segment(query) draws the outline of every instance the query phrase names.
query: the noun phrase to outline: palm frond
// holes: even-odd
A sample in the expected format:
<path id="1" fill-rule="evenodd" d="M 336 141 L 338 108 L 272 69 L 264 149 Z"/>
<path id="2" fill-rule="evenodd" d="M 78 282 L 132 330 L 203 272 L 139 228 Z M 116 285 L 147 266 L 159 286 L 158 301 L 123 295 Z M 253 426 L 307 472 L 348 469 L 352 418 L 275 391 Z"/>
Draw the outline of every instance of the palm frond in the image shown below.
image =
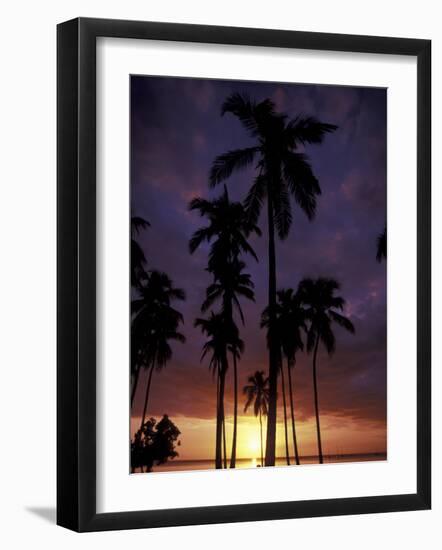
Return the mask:
<path id="1" fill-rule="evenodd" d="M 349 332 L 353 334 L 355 333 L 355 328 L 352 322 L 346 317 L 336 312 L 336 311 L 331 310 L 330 309 L 329 314 L 333 321 L 334 321 L 340 326 Z"/>
<path id="2" fill-rule="evenodd" d="M 329 355 L 331 355 L 335 352 L 336 346 L 336 341 L 335 336 L 333 332 L 329 323 L 322 325 L 320 333 L 320 338 L 324 345 Z"/>
<path id="3" fill-rule="evenodd" d="M 248 147 L 250 148 L 232 150 L 218 156 L 213 163 L 209 175 L 209 182 L 211 187 L 213 187 L 225 180 L 229 178 L 234 171 L 243 169 L 252 163 L 259 148 L 257 147 Z"/>
<path id="4" fill-rule="evenodd" d="M 131 219 L 131 229 L 133 233 L 139 233 L 140 230 L 143 229 L 150 227 L 150 223 L 146 220 L 143 218 L 139 216 L 132 216 Z"/>
<path id="5" fill-rule="evenodd" d="M 288 235 L 292 220 L 292 215 L 291 211 L 290 198 L 283 183 L 281 183 L 279 187 L 273 195 L 274 218 L 277 231 L 279 238 L 283 241 Z"/>
<path id="6" fill-rule="evenodd" d="M 210 228 L 204 227 L 195 231 L 191 238 L 189 242 L 189 250 L 192 255 L 202 243 L 202 242 L 210 240 L 211 234 Z"/>
<path id="7" fill-rule="evenodd" d="M 316 197 L 321 194 L 321 190 L 318 181 L 314 175 L 307 159 L 306 155 L 299 153 L 291 152 L 287 152 L 284 157 L 283 166 L 283 174 L 288 187 L 293 194 L 297 203 L 308 218 L 310 220 L 314 218 L 316 210 Z"/>
<path id="8" fill-rule="evenodd" d="M 213 203 L 206 199 L 200 197 L 196 197 L 191 200 L 188 206 L 189 211 L 198 210 L 201 216 L 205 216 L 210 215 L 213 211 Z"/>
<path id="9" fill-rule="evenodd" d="M 247 94 L 233 93 L 223 103 L 221 111 L 222 116 L 227 113 L 230 113 L 237 117 L 251 136 L 256 137 L 262 133 L 263 128 L 271 117 L 274 115 L 274 104 L 270 99 L 266 99 L 258 104 L 251 100 Z"/>
<path id="10" fill-rule="evenodd" d="M 246 212 L 247 217 L 250 224 L 256 225 L 263 205 L 264 200 L 267 194 L 267 189 L 266 178 L 261 174 L 257 176 L 244 201 L 244 205 Z"/>
<path id="11" fill-rule="evenodd" d="M 311 116 L 307 117 L 298 116 L 287 124 L 287 139 L 292 148 L 299 144 L 319 144 L 323 142 L 326 134 L 333 132 L 339 127 L 335 125 L 321 122 L 316 118 Z"/>

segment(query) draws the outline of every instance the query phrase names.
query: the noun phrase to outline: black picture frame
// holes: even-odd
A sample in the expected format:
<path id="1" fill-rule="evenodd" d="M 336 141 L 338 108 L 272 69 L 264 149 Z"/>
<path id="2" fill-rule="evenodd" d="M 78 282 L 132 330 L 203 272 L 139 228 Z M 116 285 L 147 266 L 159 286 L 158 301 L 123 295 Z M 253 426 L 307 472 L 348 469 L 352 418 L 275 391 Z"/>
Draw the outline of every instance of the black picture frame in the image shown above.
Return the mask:
<path id="1" fill-rule="evenodd" d="M 57 93 L 58 224 L 57 309 L 58 321 L 57 386 L 57 524 L 79 532 L 186 525 L 419 510 L 429 509 L 431 505 L 431 399 L 430 282 L 431 208 L 431 40 L 365 36 L 148 22 L 79 18 L 57 25 L 58 61 Z M 413 494 L 235 505 L 109 513 L 96 513 L 96 190 L 96 41 L 97 37 L 108 37 L 286 48 L 363 53 L 391 54 L 417 57 L 417 346 L 417 492 Z"/>

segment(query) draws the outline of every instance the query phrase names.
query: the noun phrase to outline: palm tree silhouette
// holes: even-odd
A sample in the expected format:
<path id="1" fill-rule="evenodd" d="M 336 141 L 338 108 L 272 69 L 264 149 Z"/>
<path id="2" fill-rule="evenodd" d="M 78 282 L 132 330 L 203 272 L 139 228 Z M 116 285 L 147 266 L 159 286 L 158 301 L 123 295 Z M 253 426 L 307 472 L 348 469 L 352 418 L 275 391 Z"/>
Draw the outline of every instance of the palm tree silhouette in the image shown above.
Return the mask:
<path id="1" fill-rule="evenodd" d="M 144 268 L 146 261 L 145 255 L 141 247 L 135 238 L 139 234 L 140 230 L 150 227 L 150 223 L 141 217 L 133 216 L 131 218 L 131 286 L 138 287 L 146 276 Z"/>
<path id="2" fill-rule="evenodd" d="M 256 371 L 254 375 L 249 376 L 248 381 L 248 385 L 244 386 L 243 391 L 247 398 L 244 410 L 245 413 L 253 402 L 254 413 L 255 417 L 259 415 L 260 431 L 261 466 L 264 467 L 263 445 L 262 422 L 262 415 L 266 416 L 268 412 L 269 389 L 268 388 L 268 378 L 264 378 L 264 371 Z"/>
<path id="3" fill-rule="evenodd" d="M 193 254 L 203 242 L 212 242 L 208 265 L 209 271 L 215 271 L 217 262 L 222 262 L 228 259 L 237 259 L 243 252 L 252 255 L 258 261 L 257 255 L 247 240 L 251 233 L 261 234 L 260 229 L 254 224 L 250 222 L 243 205 L 239 202 L 231 202 L 228 193 L 226 186 L 224 186 L 224 191 L 221 196 L 213 200 L 209 200 L 198 197 L 193 199 L 189 205 L 189 211 L 198 211 L 200 216 L 208 219 L 208 225 L 197 230 L 190 239 L 189 246 L 190 253 Z"/>
<path id="4" fill-rule="evenodd" d="M 386 227 L 385 225 L 383 232 L 378 235 L 377 242 L 377 251 L 376 258 L 378 262 L 380 262 L 387 257 L 387 232 Z"/>
<path id="5" fill-rule="evenodd" d="M 284 428 L 285 442 L 285 452 L 287 465 L 290 465 L 290 458 L 288 438 L 287 415 L 285 380 L 282 360 L 281 355 L 281 348 L 280 329 L 278 317 L 275 318 L 275 333 L 278 340 L 278 366 L 279 364 L 278 374 L 281 374 L 281 384 L 283 403 Z M 267 328 L 267 346 L 270 347 L 269 325 L 270 327 L 269 318 L 269 307 L 266 307 L 262 313 L 260 326 Z"/>
<path id="6" fill-rule="evenodd" d="M 329 355 L 334 353 L 336 345 L 335 336 L 332 329 L 333 322 L 351 333 L 356 332 L 353 323 L 346 317 L 336 310 L 342 311 L 345 304 L 345 299 L 334 294 L 340 289 L 340 285 L 335 279 L 325 278 L 311 279 L 307 278 L 301 281 L 298 288 L 299 299 L 305 308 L 305 314 L 310 323 L 307 334 L 307 352 L 313 351 L 313 380 L 316 423 L 319 463 L 323 464 L 323 457 L 321 439 L 317 382 L 317 354 L 319 345 L 321 341 Z"/>
<path id="7" fill-rule="evenodd" d="M 300 464 L 296 431 L 293 392 L 291 370 L 294 366 L 296 362 L 296 353 L 304 348 L 301 331 L 306 330 L 305 319 L 305 313 L 301 306 L 298 295 L 290 288 L 288 289 L 282 289 L 277 292 L 276 319 L 277 332 L 281 351 L 287 361 L 288 385 L 288 390 L 290 402 L 292 434 L 296 465 Z M 286 439 L 286 451 L 287 463 L 289 463 L 289 456 L 287 438 L 287 425 L 285 395 L 284 367 L 281 361 L 281 376 L 284 413 L 284 419 Z M 268 307 L 263 312 L 261 323 L 261 327 L 269 327 Z"/>
<path id="8" fill-rule="evenodd" d="M 246 265 L 238 259 L 241 253 L 249 253 L 257 260 L 256 254 L 247 240 L 251 232 L 261 234 L 256 225 L 249 222 L 242 203 L 230 201 L 226 186 L 221 196 L 211 201 L 199 198 L 193 199 L 189 206 L 190 210 L 197 210 L 202 217 L 207 217 L 210 225 L 196 230 L 189 243 L 189 247 L 191 254 L 205 241 L 212 243 L 210 251 L 207 270 L 213 275 L 214 281 L 207 289 L 206 298 L 202 306 L 202 312 L 206 311 L 218 300 L 222 300 L 222 310 L 225 320 L 233 339 L 230 343 L 233 358 L 234 394 L 234 410 L 232 448 L 230 465 L 233 469 L 236 465 L 238 394 L 238 384 L 237 361 L 239 357 L 238 351 L 234 345 L 238 330 L 235 324 L 233 312 L 235 306 L 244 324 L 244 317 L 238 297 L 244 297 L 250 300 L 254 300 L 253 284 L 249 275 L 242 272 Z"/>
<path id="9" fill-rule="evenodd" d="M 276 301 L 276 273 L 275 228 L 280 239 L 287 238 L 292 220 L 290 197 L 292 197 L 310 220 L 314 217 L 316 206 L 316 198 L 321 192 L 318 181 L 314 175 L 306 155 L 297 150 L 299 146 L 322 143 L 325 134 L 335 131 L 337 126 L 321 122 L 313 117 L 297 117 L 289 121 L 287 116 L 276 112 L 274 103 L 268 98 L 258 104 L 244 95 L 234 93 L 228 97 L 222 105 L 221 114 L 230 113 L 237 117 L 255 142 L 253 146 L 224 153 L 216 158 L 210 171 L 210 185 L 214 186 L 229 178 L 232 173 L 255 163 L 258 172 L 245 200 L 250 223 L 257 223 L 264 202 L 267 198 L 269 278 L 268 296 L 269 318 L 269 406 L 267 425 L 266 456 L 266 466 L 275 465 L 276 424 L 277 416 L 277 379 L 279 367 L 278 346 L 274 329 Z"/>
<path id="10" fill-rule="evenodd" d="M 211 312 L 209 318 L 197 318 L 194 323 L 194 327 L 199 327 L 208 338 L 204 345 L 201 360 L 210 352 L 210 358 L 209 365 L 213 374 L 217 376 L 216 422 L 215 468 L 219 469 L 222 468 L 222 453 L 224 422 L 224 402 L 225 380 L 228 368 L 227 353 L 229 345 L 229 329 L 226 325 L 225 316 L 221 313 L 217 313 Z M 224 450 L 224 461 L 226 468 L 226 453 Z"/>
<path id="11" fill-rule="evenodd" d="M 238 297 L 240 296 L 248 299 L 254 301 L 254 294 L 253 290 L 254 286 L 249 274 L 241 273 L 245 267 L 244 263 L 235 259 L 223 265 L 216 262 L 217 266 L 214 273 L 215 281 L 207 288 L 206 299 L 202 305 L 202 312 L 206 311 L 210 307 L 218 300 L 222 300 L 222 312 L 226 320 L 226 324 L 229 329 L 228 342 L 233 359 L 234 381 L 234 420 L 232 442 L 232 449 L 230 467 L 235 469 L 236 463 L 237 429 L 238 395 L 237 379 L 238 381 L 237 360 L 239 359 L 241 350 L 238 328 L 233 319 L 233 305 L 238 311 L 242 321 L 244 324 L 244 315 Z"/>
<path id="12" fill-rule="evenodd" d="M 135 357 L 135 377 L 132 390 L 131 401 L 133 403 L 140 370 L 142 366 L 149 371 L 144 403 L 141 427 L 145 422 L 152 378 L 154 370 L 161 370 L 172 357 L 172 350 L 170 346 L 170 341 L 185 342 L 185 338 L 178 330 L 180 324 L 184 322 L 182 314 L 171 306 L 173 301 L 186 299 L 183 289 L 174 288 L 172 281 L 165 273 L 153 270 L 147 274 L 147 281 L 139 289 L 140 297 L 132 302 L 133 319 L 132 324 L 132 353 Z"/>

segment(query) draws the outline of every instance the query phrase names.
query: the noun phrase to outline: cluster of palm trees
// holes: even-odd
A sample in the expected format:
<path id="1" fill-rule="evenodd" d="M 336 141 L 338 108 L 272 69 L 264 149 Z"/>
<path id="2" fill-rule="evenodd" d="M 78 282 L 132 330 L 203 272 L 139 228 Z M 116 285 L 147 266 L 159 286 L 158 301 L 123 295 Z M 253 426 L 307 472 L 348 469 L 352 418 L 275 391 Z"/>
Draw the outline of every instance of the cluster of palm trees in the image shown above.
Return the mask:
<path id="1" fill-rule="evenodd" d="M 211 243 L 207 266 L 207 271 L 212 275 L 212 282 L 206 290 L 206 295 L 201 307 L 202 312 L 207 312 L 215 303 L 220 302 L 220 308 L 218 312 L 211 311 L 207 318 L 197 318 L 194 323 L 208 338 L 203 348 L 203 358 L 210 353 L 210 366 L 217 382 L 216 403 L 217 401 L 215 456 L 215 468 L 227 467 L 224 400 L 226 376 L 229 368 L 229 363 L 233 364 L 234 394 L 233 433 L 230 467 L 234 468 L 236 464 L 238 404 L 238 364 L 245 345 L 240 337 L 237 316 L 243 324 L 244 317 L 240 299 L 254 300 L 254 287 L 249 274 L 244 272 L 245 264 L 241 259 L 243 255 L 249 254 L 257 260 L 256 254 L 248 241 L 250 233 L 260 234 L 259 228 L 248 220 L 245 209 L 241 203 L 231 201 L 226 186 L 224 191 L 220 197 L 211 201 L 201 198 L 194 198 L 189 205 L 190 210 L 199 212 L 200 216 L 207 219 L 207 224 L 195 232 L 189 243 L 190 252 L 194 253 L 203 242 Z"/>
<path id="2" fill-rule="evenodd" d="M 313 356 L 312 368 L 317 441 L 319 462 L 323 463 L 324 457 L 321 436 L 317 376 L 318 351 L 320 342 L 330 356 L 334 351 L 336 343 L 332 325 L 336 324 L 353 334 L 354 327 L 351 321 L 341 313 L 346 301 L 335 293 L 340 289 L 337 280 L 322 278 L 315 279 L 305 278 L 299 283 L 296 293 L 292 288 L 279 290 L 277 294 L 276 317 L 276 332 L 278 340 L 279 362 L 279 373 L 281 377 L 281 389 L 283 405 L 286 462 L 289 466 L 291 454 L 289 441 L 284 359 L 285 359 L 288 384 L 287 392 L 289 397 L 291 418 L 291 428 L 295 463 L 299 466 L 300 460 L 296 430 L 294 398 L 291 370 L 295 367 L 297 353 L 305 350 Z M 244 411 L 253 403 L 255 416 L 259 416 L 261 448 L 261 465 L 263 465 L 262 432 L 262 417 L 268 415 L 269 395 L 269 379 L 265 377 L 263 371 L 258 371 L 248 378 L 248 384 L 242 389 L 247 398 Z M 269 329 L 269 312 L 267 307 L 262 314 L 261 326 Z"/>
<path id="3" fill-rule="evenodd" d="M 236 465 L 238 433 L 238 369 L 245 347 L 240 333 L 245 321 L 243 300 L 255 301 L 254 284 L 246 266 L 246 260 L 259 261 L 250 241 L 251 235 L 262 236 L 258 224 L 262 210 L 266 209 L 268 250 L 268 303 L 262 314 L 261 325 L 266 331 L 269 359 L 268 374 L 257 370 L 243 389 L 246 399 L 245 411 L 252 405 L 260 423 L 261 445 L 261 465 L 275 466 L 278 393 L 278 379 L 281 378 L 284 418 L 286 457 L 290 464 L 287 393 L 289 403 L 295 464 L 300 463 L 295 417 L 294 391 L 292 373 L 298 353 L 305 350 L 313 356 L 312 367 L 319 461 L 323 463 L 317 380 L 318 349 L 321 342 L 330 355 L 335 350 L 335 337 L 331 325 L 336 324 L 351 332 L 355 330 L 350 320 L 343 315 L 344 299 L 336 294 L 339 289 L 339 283 L 331 278 L 303 279 L 296 289 L 277 289 L 276 239 L 284 240 L 290 232 L 293 216 L 293 205 L 311 220 L 315 217 L 317 201 L 321 190 L 304 149 L 309 144 L 321 144 L 326 136 L 338 129 L 335 125 L 322 122 L 313 117 L 298 117 L 291 119 L 275 110 L 275 105 L 269 98 L 257 103 L 245 95 L 234 93 L 223 102 L 221 114 L 231 114 L 239 120 L 253 143 L 242 149 L 231 150 L 217 157 L 210 170 L 209 187 L 213 188 L 229 179 L 234 172 L 249 167 L 254 167 L 253 181 L 243 202 L 231 201 L 226 183 L 219 196 L 211 200 L 199 197 L 190 202 L 189 209 L 199 214 L 205 224 L 193 234 L 189 242 L 189 250 L 192 255 L 206 242 L 209 246 L 206 269 L 211 279 L 201 303 L 201 312 L 206 316 L 195 319 L 194 324 L 206 336 L 201 359 L 207 358 L 216 383 L 216 417 L 215 468 L 227 468 L 229 452 L 231 469 Z M 153 372 L 163 368 L 172 358 L 171 341 L 185 342 L 179 329 L 184 320 L 174 303 L 185 299 L 184 290 L 175 287 L 167 274 L 146 267 L 146 257 L 134 238 L 140 230 L 149 228 L 149 223 L 141 218 L 132 218 L 131 281 L 133 292 L 131 319 L 131 372 L 132 376 L 131 401 L 133 405 L 142 370 L 147 372 L 141 428 L 146 422 Z M 231 450 L 227 450 L 225 405 L 226 381 L 229 371 L 233 377 L 233 429 Z M 267 421 L 265 452 L 263 442 L 263 416 Z"/>
<path id="4" fill-rule="evenodd" d="M 172 356 L 172 349 L 170 343 L 174 341 L 185 343 L 185 337 L 179 331 L 179 326 L 184 322 L 182 314 L 174 307 L 174 302 L 185 300 L 185 292 L 179 288 L 175 288 L 172 281 L 166 273 L 154 269 L 150 270 L 146 269 L 147 262 L 143 251 L 135 237 L 141 229 L 151 227 L 147 221 L 139 217 L 131 217 L 131 284 L 134 297 L 131 303 L 131 407 L 133 405 L 140 378 L 140 372 L 143 370 L 148 372 L 145 390 L 143 410 L 140 426 L 140 432 L 146 424 L 147 416 L 147 410 L 151 388 L 153 374 L 155 370 L 161 370 L 170 360 Z"/>
<path id="5" fill-rule="evenodd" d="M 218 312 L 211 311 L 209 317 L 197 319 L 194 323 L 209 337 L 203 349 L 203 357 L 210 353 L 210 365 L 217 379 L 216 468 L 227 467 L 224 401 L 226 375 L 229 368 L 229 363 L 233 363 L 234 391 L 234 424 L 230 466 L 235 468 L 236 454 L 238 395 L 238 362 L 244 349 L 234 312 L 235 307 L 242 322 L 244 320 L 239 298 L 254 299 L 253 284 L 249 275 L 243 272 L 246 266 L 242 258 L 248 254 L 257 260 L 256 254 L 247 239 L 252 233 L 261 234 L 257 224 L 265 203 L 267 208 L 268 263 L 268 304 L 263 314 L 262 326 L 266 328 L 269 354 L 269 367 L 267 379 L 260 370 L 249 380 L 250 384 L 244 390 L 248 397 L 247 409 L 255 382 L 269 387 L 255 391 L 261 404 L 257 408 L 262 426 L 262 414 L 267 416 L 265 466 L 275 465 L 278 386 L 278 376 L 282 375 L 287 461 L 289 461 L 285 382 L 282 356 L 286 357 L 292 424 L 292 432 L 296 464 L 299 460 L 295 422 L 291 372 L 296 352 L 303 348 L 300 332 L 304 327 L 307 332 L 307 350 L 313 352 L 314 385 L 319 459 L 323 461 L 320 433 L 316 367 L 319 342 L 323 342 L 328 352 L 333 353 L 335 341 L 330 325 L 332 321 L 351 331 L 355 331 L 351 322 L 335 309 L 343 308 L 344 300 L 333 293 L 340 287 L 333 279 L 303 280 L 296 293 L 290 289 L 277 292 L 275 238 L 283 240 L 288 236 L 292 223 L 292 201 L 311 220 L 315 217 L 317 197 L 322 193 L 306 154 L 300 151 L 305 145 L 322 143 L 326 135 L 338 129 L 335 125 L 322 122 L 313 117 L 298 117 L 291 119 L 275 110 L 274 104 L 269 98 L 257 103 L 245 95 L 234 93 L 223 102 L 221 115 L 229 113 L 237 117 L 253 142 L 251 146 L 226 152 L 216 158 L 210 171 L 209 184 L 211 188 L 229 179 L 234 172 L 252 165 L 255 169 L 254 179 L 243 203 L 231 202 L 225 184 L 223 195 L 211 201 L 197 197 L 190 204 L 190 210 L 197 210 L 209 223 L 195 232 L 190 241 L 190 253 L 194 252 L 204 240 L 211 243 L 207 267 L 214 280 L 207 290 L 201 310 L 206 312 L 217 300 L 222 304 Z"/>

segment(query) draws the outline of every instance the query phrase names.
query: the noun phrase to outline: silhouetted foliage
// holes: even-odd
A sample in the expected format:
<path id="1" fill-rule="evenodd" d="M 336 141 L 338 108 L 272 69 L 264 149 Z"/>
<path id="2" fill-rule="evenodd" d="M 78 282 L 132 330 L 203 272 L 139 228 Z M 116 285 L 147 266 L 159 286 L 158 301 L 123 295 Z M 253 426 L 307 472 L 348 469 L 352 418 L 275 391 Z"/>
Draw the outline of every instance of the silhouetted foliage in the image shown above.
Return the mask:
<path id="1" fill-rule="evenodd" d="M 380 262 L 387 257 L 387 232 L 386 227 L 385 225 L 383 232 L 378 235 L 377 242 L 377 251 L 376 258 L 378 262 Z"/>
<path id="2" fill-rule="evenodd" d="M 249 274 L 243 272 L 246 266 L 239 258 L 241 254 L 248 253 L 258 260 L 256 254 L 247 239 L 252 232 L 260 235 L 260 230 L 256 225 L 250 222 L 242 204 L 230 201 L 226 185 L 221 196 L 211 201 L 200 198 L 192 199 L 188 209 L 198 211 L 202 217 L 207 218 L 208 225 L 197 230 L 193 235 L 189 243 L 189 249 L 192 254 L 204 241 L 211 242 L 207 271 L 213 275 L 213 281 L 206 290 L 206 298 L 200 309 L 205 313 L 215 302 L 220 301 L 223 326 L 223 330 L 227 331 L 224 337 L 224 345 L 228 347 L 223 352 L 224 368 L 218 371 L 217 388 L 218 409 L 223 408 L 223 418 L 217 416 L 218 421 L 222 421 L 225 432 L 225 424 L 223 403 L 224 399 L 224 380 L 228 366 L 227 349 L 232 352 L 234 384 L 234 414 L 231 461 L 230 466 L 234 469 L 236 462 L 238 388 L 237 362 L 242 351 L 243 344 L 239 337 L 239 332 L 234 319 L 234 306 L 238 312 L 244 325 L 244 317 L 239 298 L 241 297 L 254 300 L 254 286 Z M 219 428 L 217 423 L 217 434 L 215 454 L 217 467 L 220 467 Z M 226 466 L 226 453 L 224 453 L 224 465 Z"/>
<path id="3" fill-rule="evenodd" d="M 141 217 L 133 216 L 131 219 L 131 285 L 134 287 L 138 287 L 146 277 L 145 269 L 146 261 L 145 255 L 141 247 L 135 238 L 141 230 L 150 227 L 150 223 Z"/>
<path id="4" fill-rule="evenodd" d="M 291 371 L 295 364 L 296 360 L 296 352 L 304 350 L 304 345 L 302 335 L 307 331 L 305 310 L 302 308 L 299 296 L 292 288 L 287 289 L 282 289 L 277 292 L 276 317 L 277 334 L 281 352 L 287 361 L 288 387 L 291 415 L 292 435 L 296 464 L 300 464 L 296 430 L 293 392 Z M 269 328 L 269 319 L 268 308 L 266 308 L 262 314 L 261 327 Z M 284 365 L 281 362 L 281 372 L 283 384 L 283 396 L 285 401 Z M 287 422 L 284 402 L 284 412 L 285 432 L 287 435 Z"/>
<path id="5" fill-rule="evenodd" d="M 143 368 L 149 371 L 148 383 L 146 392 L 142 423 L 144 424 L 152 374 L 154 369 L 161 370 L 172 357 L 171 341 L 185 342 L 185 337 L 177 330 L 184 321 L 182 314 L 171 305 L 174 301 L 186 299 L 184 290 L 174 287 L 171 279 L 163 272 L 152 270 L 147 275 L 146 281 L 139 288 L 139 298 L 132 301 L 131 354 L 131 370 L 133 378 L 131 401 L 133 403 L 140 371 Z"/>
<path id="6" fill-rule="evenodd" d="M 228 368 L 227 351 L 228 353 L 231 326 L 227 326 L 226 319 L 224 314 L 211 312 L 209 318 L 197 318 L 194 323 L 194 327 L 199 327 L 208 338 L 204 345 L 201 360 L 203 360 L 207 354 L 210 354 L 209 366 L 214 376 L 216 375 L 217 388 L 216 399 L 216 430 L 215 453 L 215 467 L 219 470 L 222 466 L 222 442 L 224 422 L 224 400 L 225 380 Z M 224 464 L 226 467 L 226 453 L 224 453 Z"/>
<path id="7" fill-rule="evenodd" d="M 229 178 L 233 172 L 252 165 L 256 166 L 257 174 L 245 200 L 245 206 L 250 224 L 257 224 L 264 202 L 267 202 L 269 273 L 269 406 L 266 451 L 266 465 L 275 465 L 276 426 L 277 416 L 277 380 L 279 365 L 278 345 L 274 336 L 276 297 L 276 271 L 275 230 L 281 240 L 287 237 L 292 221 L 291 197 L 310 220 L 314 217 L 316 209 L 316 198 L 321 192 L 318 181 L 314 175 L 307 156 L 297 150 L 299 146 L 322 143 L 326 134 L 336 130 L 337 126 L 319 121 L 313 117 L 297 117 L 291 120 L 284 114 L 276 113 L 274 103 L 269 99 L 257 103 L 244 94 L 234 93 L 227 98 L 222 106 L 221 114 L 230 113 L 237 117 L 249 135 L 255 142 L 254 146 L 227 152 L 217 157 L 213 163 L 210 173 L 210 185 L 215 186 Z"/>
<path id="8" fill-rule="evenodd" d="M 255 417 L 259 417 L 260 429 L 261 466 L 264 466 L 263 446 L 262 425 L 262 416 L 266 416 L 268 411 L 269 390 L 268 387 L 268 378 L 264 376 L 264 371 L 256 371 L 255 374 L 248 377 L 248 384 L 243 387 L 243 392 L 246 396 L 246 401 L 244 409 L 245 413 L 252 404 Z"/>
<path id="9" fill-rule="evenodd" d="M 158 423 L 154 417 L 147 420 L 136 433 L 131 443 L 131 466 L 133 471 L 137 468 L 146 468 L 147 472 L 151 472 L 154 466 L 166 463 L 169 459 L 173 459 L 179 456 L 176 447 L 180 445 L 179 437 L 181 433 L 176 425 L 171 421 L 167 415 L 164 415 Z"/>
<path id="10" fill-rule="evenodd" d="M 329 355 L 334 353 L 336 345 L 335 336 L 331 325 L 336 324 L 353 334 L 355 330 L 353 323 L 338 310 L 342 311 L 345 304 L 344 298 L 335 294 L 340 288 L 340 284 L 335 280 L 330 278 L 306 279 L 301 280 L 298 289 L 299 300 L 304 307 L 306 318 L 310 322 L 307 334 L 307 352 L 313 351 L 313 378 L 318 450 L 319 462 L 323 464 L 323 458 L 320 427 L 317 380 L 317 355 L 319 344 L 321 341 Z"/>
<path id="11" fill-rule="evenodd" d="M 208 268 L 210 272 L 219 271 L 222 263 L 238 258 L 241 253 L 248 253 L 258 260 L 255 252 L 247 240 L 251 233 L 261 234 L 259 228 L 254 224 L 250 222 L 242 204 L 238 202 L 231 202 L 225 185 L 224 191 L 219 198 L 211 200 L 200 198 L 193 199 L 189 205 L 189 210 L 199 212 L 200 216 L 208 220 L 208 225 L 196 230 L 189 242 L 189 249 L 192 255 L 203 242 L 212 243 L 209 255 Z"/>

